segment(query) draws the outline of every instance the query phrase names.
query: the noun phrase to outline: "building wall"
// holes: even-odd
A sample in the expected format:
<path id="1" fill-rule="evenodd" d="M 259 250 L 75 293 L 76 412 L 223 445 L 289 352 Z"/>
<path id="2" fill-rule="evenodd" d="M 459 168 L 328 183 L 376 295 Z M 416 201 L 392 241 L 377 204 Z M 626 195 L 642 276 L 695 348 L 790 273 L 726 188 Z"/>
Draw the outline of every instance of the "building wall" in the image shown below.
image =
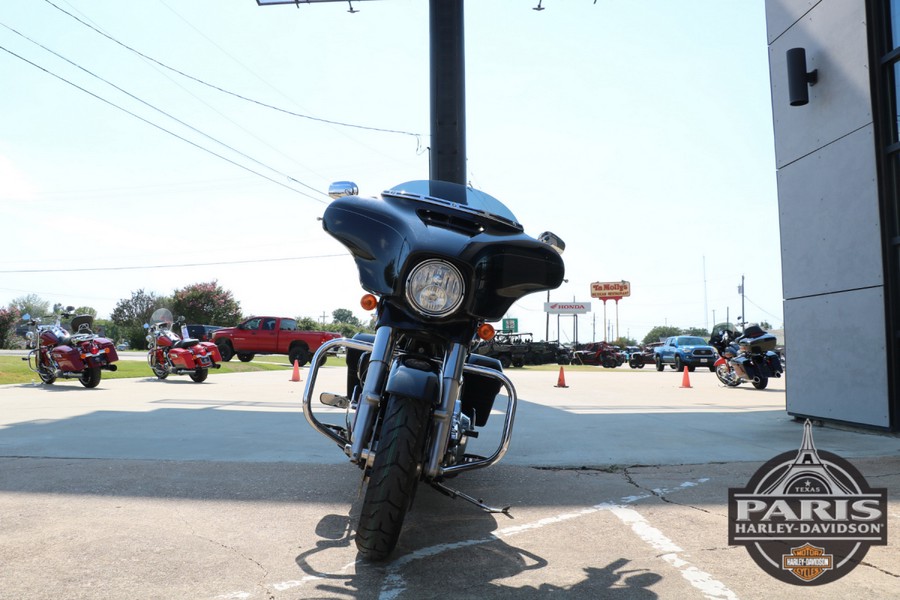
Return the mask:
<path id="1" fill-rule="evenodd" d="M 879 427 L 889 427 L 884 288 L 879 208 L 865 0 L 766 0 L 782 255 L 785 329 L 791 340 L 788 352 L 787 409 L 789 413 Z M 785 52 L 794 47 L 805 47 L 808 70 L 818 69 L 818 82 L 809 89 L 809 104 L 795 108 L 789 104 Z"/>

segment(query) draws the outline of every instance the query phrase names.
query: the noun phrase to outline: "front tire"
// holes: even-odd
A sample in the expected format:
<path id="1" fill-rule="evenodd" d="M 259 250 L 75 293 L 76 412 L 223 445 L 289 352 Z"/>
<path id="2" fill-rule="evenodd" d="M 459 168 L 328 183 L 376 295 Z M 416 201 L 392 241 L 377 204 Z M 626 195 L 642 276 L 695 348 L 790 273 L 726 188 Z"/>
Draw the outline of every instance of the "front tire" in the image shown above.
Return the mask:
<path id="1" fill-rule="evenodd" d="M 86 367 L 79 378 L 80 383 L 86 388 L 96 388 L 101 379 L 101 371 L 100 367 Z"/>
<path id="2" fill-rule="evenodd" d="M 716 375 L 720 382 L 729 387 L 735 387 L 740 384 L 740 380 L 732 369 L 730 369 L 726 363 L 716 367 Z"/>
<path id="3" fill-rule="evenodd" d="M 242 362 L 248 362 L 252 361 L 255 356 L 254 354 L 240 353 L 237 354 L 238 359 Z"/>
<path id="4" fill-rule="evenodd" d="M 38 367 L 38 373 L 40 378 L 43 383 L 48 385 L 52 384 L 56 381 L 57 377 L 55 374 L 48 369 L 42 367 Z"/>
<path id="5" fill-rule="evenodd" d="M 206 368 L 195 369 L 195 372 L 189 375 L 191 379 L 195 382 L 200 383 L 206 380 L 208 376 L 208 369 Z"/>
<path id="6" fill-rule="evenodd" d="M 662 361 L 660 357 L 656 356 L 658 357 L 655 357 L 655 362 L 656 370 L 660 372 L 664 370 L 665 366 Z"/>
<path id="7" fill-rule="evenodd" d="M 230 344 L 226 342 L 227 343 L 221 343 L 218 347 L 221 357 L 223 362 L 227 362 L 231 360 L 234 355 L 234 351 Z"/>
<path id="8" fill-rule="evenodd" d="M 356 544 L 360 553 L 370 560 L 384 560 L 395 548 L 421 472 L 429 412 L 429 403 L 422 400 L 391 395 L 388 401 L 368 485 L 362 507 L 356 534 Z"/>

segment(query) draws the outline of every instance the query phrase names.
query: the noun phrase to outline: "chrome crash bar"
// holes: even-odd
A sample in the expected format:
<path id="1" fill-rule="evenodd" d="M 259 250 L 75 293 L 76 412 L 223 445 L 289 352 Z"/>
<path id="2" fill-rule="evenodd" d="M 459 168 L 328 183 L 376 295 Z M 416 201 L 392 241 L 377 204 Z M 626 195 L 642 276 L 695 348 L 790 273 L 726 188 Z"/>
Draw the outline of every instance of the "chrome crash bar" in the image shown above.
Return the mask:
<path id="1" fill-rule="evenodd" d="M 482 366 L 471 364 L 465 364 L 462 369 L 463 373 L 471 373 L 498 380 L 505 389 L 508 398 L 504 423 L 501 431 L 499 443 L 495 451 L 488 457 L 473 459 L 466 462 L 447 466 L 434 470 L 434 457 L 426 458 L 429 463 L 426 475 L 430 478 L 448 475 L 490 466 L 501 460 L 509 448 L 517 405 L 517 396 L 514 385 L 508 377 L 501 372 Z M 317 419 L 312 408 L 312 402 L 319 368 L 324 364 L 326 353 L 337 347 L 344 347 L 366 352 L 373 351 L 374 344 L 354 339 L 342 338 L 328 341 L 321 345 L 312 358 L 302 399 L 304 416 L 309 424 L 317 431 L 337 444 L 349 456 L 351 452 L 352 441 L 340 433 L 338 427 L 325 424 Z M 373 460 L 375 455 L 366 455 L 367 462 Z"/>

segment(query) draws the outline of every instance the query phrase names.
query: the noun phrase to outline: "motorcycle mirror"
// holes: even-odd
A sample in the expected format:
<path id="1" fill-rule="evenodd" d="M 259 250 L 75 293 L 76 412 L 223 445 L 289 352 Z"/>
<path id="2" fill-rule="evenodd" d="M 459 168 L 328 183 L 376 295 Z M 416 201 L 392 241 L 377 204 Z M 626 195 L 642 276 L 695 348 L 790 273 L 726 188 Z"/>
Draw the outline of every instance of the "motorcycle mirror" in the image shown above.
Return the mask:
<path id="1" fill-rule="evenodd" d="M 538 238 L 539 241 L 549 245 L 560 254 L 564 253 L 565 247 L 565 243 L 558 235 L 548 231 L 541 234 Z"/>
<path id="2" fill-rule="evenodd" d="M 150 327 L 148 323 L 144 323 L 143 326 L 144 329 L 149 329 L 149 327 Z"/>
<path id="3" fill-rule="evenodd" d="M 340 181 L 336 182 L 333 182 L 329 187 L 328 195 L 333 199 L 337 199 L 341 197 L 354 195 L 358 195 L 358 187 L 355 183 L 348 181 Z"/>
<path id="4" fill-rule="evenodd" d="M 21 317 L 23 321 L 28 321 L 32 318 L 31 317 L 30 313 L 27 313 L 23 315 Z"/>
<path id="5" fill-rule="evenodd" d="M 66 311 L 71 313 L 72 312 L 76 309 L 75 308 L 74 306 L 67 306 L 66 309 Z"/>

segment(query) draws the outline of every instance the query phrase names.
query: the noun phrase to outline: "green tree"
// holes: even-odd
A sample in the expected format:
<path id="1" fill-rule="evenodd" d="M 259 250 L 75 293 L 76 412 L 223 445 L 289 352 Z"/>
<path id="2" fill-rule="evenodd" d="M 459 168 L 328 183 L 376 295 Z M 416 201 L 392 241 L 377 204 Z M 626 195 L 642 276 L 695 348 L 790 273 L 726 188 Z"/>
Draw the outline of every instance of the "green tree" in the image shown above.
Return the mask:
<path id="1" fill-rule="evenodd" d="M 305 331 L 313 331 L 320 330 L 321 326 L 319 322 L 313 318 L 309 317 L 297 317 L 296 320 L 298 329 Z"/>
<path id="2" fill-rule="evenodd" d="M 18 322 L 20 318 L 20 314 L 17 308 L 12 307 L 8 308 L 0 308 L 0 348 L 11 348 L 15 337 L 15 326 Z"/>
<path id="3" fill-rule="evenodd" d="M 175 290 L 171 309 L 175 317 L 183 316 L 188 323 L 230 326 L 238 323 L 241 319 L 241 310 L 240 303 L 234 299 L 232 292 L 224 289 L 218 284 L 217 279 L 213 281 L 189 285 L 179 290 Z"/>
<path id="4" fill-rule="evenodd" d="M 642 342 L 645 345 L 652 342 L 657 342 L 668 337 L 679 335 L 682 333 L 681 328 L 670 326 L 656 326 L 647 333 Z"/>
<path id="5" fill-rule="evenodd" d="M 42 299 L 37 294 L 29 294 L 27 295 L 13 299 L 9 304 L 9 308 L 17 310 L 20 315 L 30 314 L 33 317 L 40 317 L 50 315 L 50 302 Z"/>
<path id="6" fill-rule="evenodd" d="M 340 308 L 334 310 L 332 313 L 333 321 L 336 323 L 342 323 L 357 327 L 362 325 L 360 321 L 349 309 Z"/>
<path id="7" fill-rule="evenodd" d="M 689 335 L 696 336 L 704 338 L 709 338 L 710 336 L 709 331 L 704 328 L 695 327 L 691 327 L 684 330 L 683 331 L 684 334 Z"/>
<path id="8" fill-rule="evenodd" d="M 74 314 L 79 315 L 90 315 L 96 319 L 98 313 L 94 308 L 87 306 L 82 306 L 75 309 Z"/>
<path id="9" fill-rule="evenodd" d="M 123 299 L 118 302 L 111 315 L 112 322 L 119 327 L 119 335 L 129 342 L 132 349 L 146 349 L 147 345 L 143 324 L 149 322 L 154 311 L 171 303 L 170 299 L 158 295 L 153 292 L 146 292 L 142 289 L 132 292 L 131 299 Z"/>

